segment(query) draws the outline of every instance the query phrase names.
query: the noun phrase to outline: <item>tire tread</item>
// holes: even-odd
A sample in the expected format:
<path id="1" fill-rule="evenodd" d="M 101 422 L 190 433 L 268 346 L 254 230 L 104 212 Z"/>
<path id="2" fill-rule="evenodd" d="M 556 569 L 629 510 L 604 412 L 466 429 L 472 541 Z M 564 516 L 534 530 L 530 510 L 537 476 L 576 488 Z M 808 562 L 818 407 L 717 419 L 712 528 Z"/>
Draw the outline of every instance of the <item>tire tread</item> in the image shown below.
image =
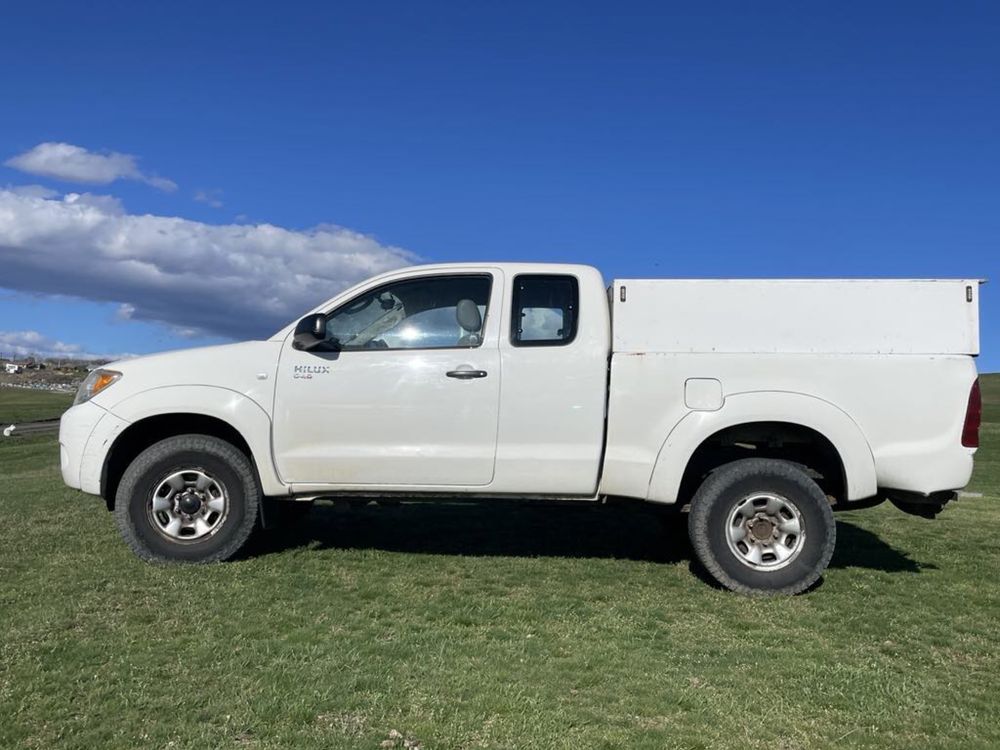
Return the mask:
<path id="1" fill-rule="evenodd" d="M 832 558 L 836 539 L 836 525 L 831 506 L 817 484 L 796 465 L 777 459 L 754 459 L 740 459 L 720 467 L 705 479 L 692 500 L 689 516 L 689 536 L 698 560 L 712 577 L 720 584 L 731 591 L 750 596 L 788 596 L 801 593 L 809 589 L 819 580 Z M 724 569 L 711 548 L 709 529 L 709 514 L 729 486 L 741 480 L 760 475 L 773 475 L 800 485 L 817 504 L 824 520 L 821 558 L 808 575 L 790 584 L 777 588 L 762 588 L 749 585 L 736 579 Z"/>
<path id="2" fill-rule="evenodd" d="M 261 497 L 259 486 L 253 466 L 245 454 L 230 443 L 210 435 L 184 434 L 163 439 L 143 451 L 127 468 L 118 487 L 115 499 L 114 515 L 122 537 L 136 555 L 147 562 L 203 564 L 224 561 L 235 555 L 244 545 L 253 531 L 256 523 Z M 149 548 L 138 533 L 130 512 L 130 502 L 146 472 L 158 463 L 181 451 L 205 453 L 227 462 L 242 483 L 245 508 L 242 523 L 230 539 L 218 549 L 196 560 L 182 560 L 163 555 Z"/>

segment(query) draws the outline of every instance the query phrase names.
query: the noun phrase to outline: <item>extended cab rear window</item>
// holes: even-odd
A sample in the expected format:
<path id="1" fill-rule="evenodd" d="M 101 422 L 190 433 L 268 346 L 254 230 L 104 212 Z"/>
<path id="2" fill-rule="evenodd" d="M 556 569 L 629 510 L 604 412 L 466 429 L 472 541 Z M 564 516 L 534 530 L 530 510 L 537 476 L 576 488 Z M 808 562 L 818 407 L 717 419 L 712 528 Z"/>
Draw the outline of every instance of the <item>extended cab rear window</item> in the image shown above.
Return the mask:
<path id="1" fill-rule="evenodd" d="M 578 282 L 575 276 L 543 274 L 517 275 L 514 279 L 511 340 L 514 346 L 556 346 L 568 344 L 575 338 L 577 327 L 579 299 Z"/>

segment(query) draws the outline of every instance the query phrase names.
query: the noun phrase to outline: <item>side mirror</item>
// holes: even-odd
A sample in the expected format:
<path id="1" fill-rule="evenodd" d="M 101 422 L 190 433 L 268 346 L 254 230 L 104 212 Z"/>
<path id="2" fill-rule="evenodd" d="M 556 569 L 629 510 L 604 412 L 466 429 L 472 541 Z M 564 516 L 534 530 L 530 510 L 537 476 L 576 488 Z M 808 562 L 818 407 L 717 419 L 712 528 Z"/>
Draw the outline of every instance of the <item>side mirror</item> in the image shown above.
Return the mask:
<path id="1" fill-rule="evenodd" d="M 301 350 L 310 350 L 326 342 L 326 315 L 318 313 L 308 315 L 300 320 L 296 326 L 293 336 L 293 348 Z"/>

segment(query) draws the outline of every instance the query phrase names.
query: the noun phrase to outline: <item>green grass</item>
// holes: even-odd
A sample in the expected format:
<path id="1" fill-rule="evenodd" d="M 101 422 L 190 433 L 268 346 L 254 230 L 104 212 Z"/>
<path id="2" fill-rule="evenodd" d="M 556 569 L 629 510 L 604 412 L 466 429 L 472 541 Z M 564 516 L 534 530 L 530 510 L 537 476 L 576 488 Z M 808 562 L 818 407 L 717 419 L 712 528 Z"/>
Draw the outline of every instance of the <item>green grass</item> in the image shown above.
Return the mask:
<path id="1" fill-rule="evenodd" d="M 65 393 L 0 386 L 0 425 L 6 426 L 12 423 L 52 419 L 58 418 L 72 403 L 74 395 Z"/>
<path id="2" fill-rule="evenodd" d="M 424 750 L 435 748 L 988 748 L 1000 746 L 1000 551 L 995 530 L 1000 526 L 1000 377 L 983 378 L 992 421 L 985 426 L 973 487 L 989 496 L 962 500 L 930 523 L 886 506 L 838 515 L 838 550 L 821 586 L 805 596 L 761 602 L 713 589 L 693 573 L 682 529 L 664 534 L 642 509 L 614 507 L 404 506 L 346 511 L 318 506 L 309 523 L 268 534 L 239 562 L 207 567 L 156 567 L 141 563 L 126 550 L 100 501 L 62 486 L 52 437 L 0 441 L 0 747 L 377 748 L 416 739 Z"/>
<path id="3" fill-rule="evenodd" d="M 968 489 L 988 494 L 994 497 L 1000 497 L 1000 374 L 980 375 L 980 380 L 983 403 L 983 420 L 980 432 L 982 448 L 976 454 L 976 471 Z"/>

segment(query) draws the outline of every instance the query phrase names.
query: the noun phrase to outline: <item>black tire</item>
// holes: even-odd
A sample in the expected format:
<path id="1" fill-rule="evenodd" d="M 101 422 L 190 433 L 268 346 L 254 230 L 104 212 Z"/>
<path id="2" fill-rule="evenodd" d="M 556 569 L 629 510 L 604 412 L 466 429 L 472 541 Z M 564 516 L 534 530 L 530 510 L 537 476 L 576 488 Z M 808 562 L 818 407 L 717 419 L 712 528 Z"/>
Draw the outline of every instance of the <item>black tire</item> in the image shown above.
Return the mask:
<path id="1" fill-rule="evenodd" d="M 246 455 L 229 443 L 211 436 L 188 434 L 168 438 L 154 444 L 139 454 L 127 468 L 117 489 L 114 513 L 122 536 L 138 557 L 150 562 L 210 563 L 229 559 L 241 549 L 254 529 L 261 501 L 261 493 L 254 469 Z M 193 468 L 202 469 L 224 488 L 227 499 L 227 509 L 210 535 L 192 540 L 174 540 L 158 528 L 152 510 L 153 494 L 164 479 L 172 474 Z"/>
<path id="2" fill-rule="evenodd" d="M 793 595 L 808 589 L 817 582 L 829 563 L 835 547 L 836 527 L 830 503 L 818 485 L 799 468 L 788 462 L 769 459 L 745 459 L 722 466 L 710 474 L 697 491 L 691 503 L 688 525 L 690 538 L 698 560 L 716 581 L 730 590 L 751 596 Z M 730 542 L 728 537 L 731 520 L 750 541 L 753 533 L 742 531 L 744 519 L 753 503 L 764 506 L 760 499 L 746 500 L 759 494 L 775 495 L 792 507 L 782 507 L 782 512 L 797 511 L 801 535 L 788 535 L 794 545 L 797 536 L 798 546 L 787 562 L 750 562 L 746 554 L 741 555 L 739 545 L 748 546 L 745 542 Z M 780 526 L 760 526 L 762 533 L 770 527 L 775 535 L 781 536 Z M 769 539 L 758 547 L 774 558 L 768 550 Z M 784 565 L 768 569 L 768 565 Z M 753 525 L 752 517 L 745 522 Z"/>

